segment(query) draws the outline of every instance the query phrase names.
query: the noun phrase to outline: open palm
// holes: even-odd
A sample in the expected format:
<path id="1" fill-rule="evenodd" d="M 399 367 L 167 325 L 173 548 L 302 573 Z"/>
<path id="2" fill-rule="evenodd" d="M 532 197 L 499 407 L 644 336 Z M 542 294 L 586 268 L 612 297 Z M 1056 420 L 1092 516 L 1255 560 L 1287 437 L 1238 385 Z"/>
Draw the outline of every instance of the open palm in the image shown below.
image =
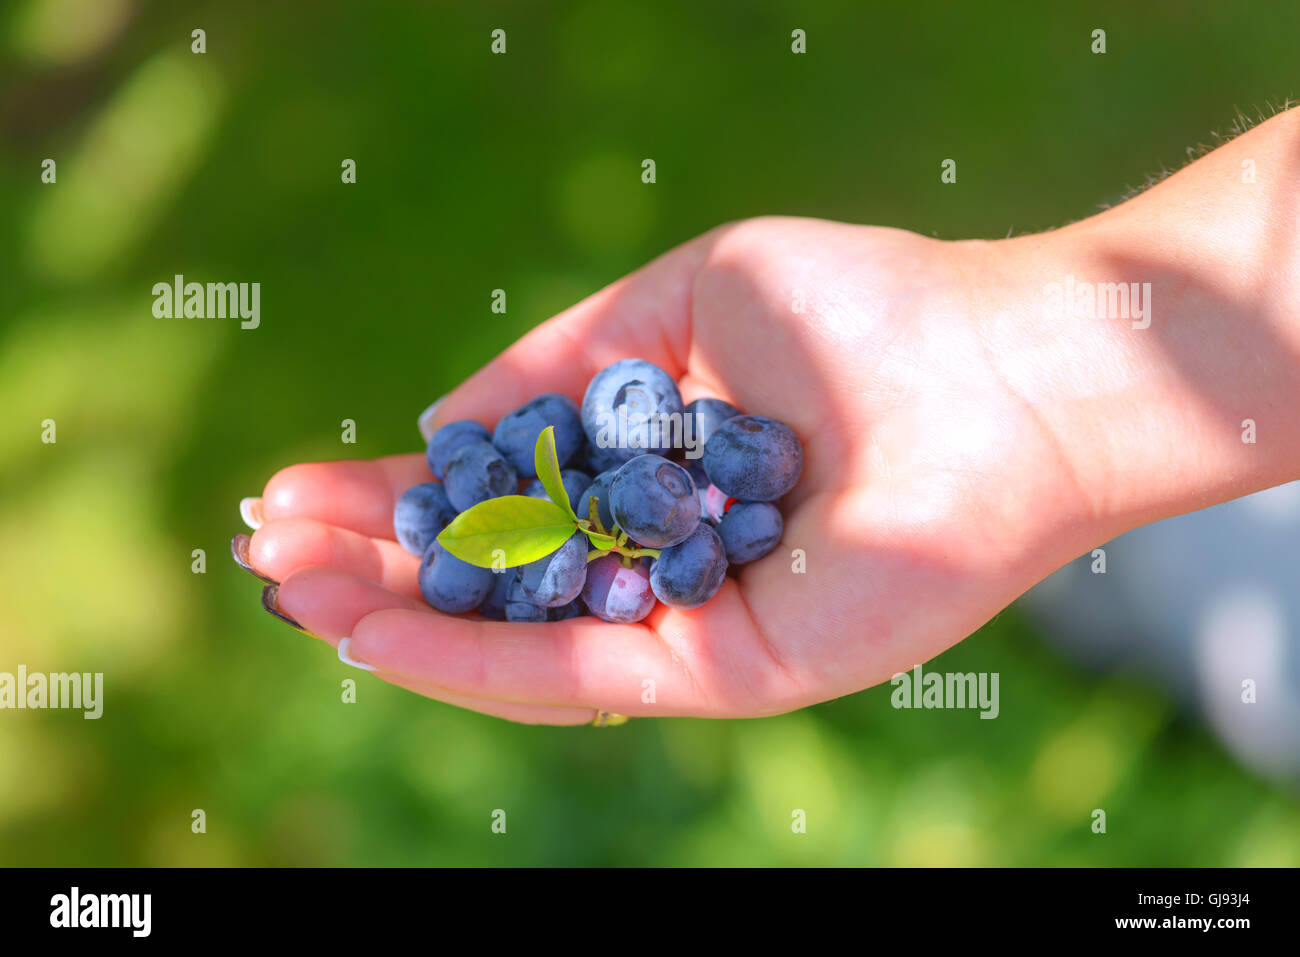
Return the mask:
<path id="1" fill-rule="evenodd" d="M 539 625 L 440 615 L 419 600 L 417 561 L 393 540 L 393 502 L 409 486 L 431 480 L 423 454 L 290 466 L 268 482 L 248 554 L 255 569 L 281 583 L 272 596 L 280 610 L 332 645 L 350 636 L 350 654 L 386 680 L 443 701 L 522 722 L 586 724 L 597 709 L 632 715 L 756 716 L 779 713 L 869 687 L 935 655 L 969 634 L 1028 587 L 1087 546 L 1081 497 L 1058 445 L 1024 396 L 1013 393 L 999 373 L 998 324 L 976 292 L 986 284 L 984 246 L 943 243 L 903 232 L 793 219 L 759 219 L 722 227 L 667 254 L 532 331 L 446 398 L 427 427 L 466 417 L 488 425 L 542 391 L 579 398 L 595 372 L 621 357 L 643 357 L 679 379 L 685 401 L 708 394 L 791 424 L 805 445 L 804 477 L 782 504 L 787 526 L 776 551 L 739 571 L 707 605 L 689 612 L 659 605 L 644 622 L 621 626 L 586 617 Z"/>

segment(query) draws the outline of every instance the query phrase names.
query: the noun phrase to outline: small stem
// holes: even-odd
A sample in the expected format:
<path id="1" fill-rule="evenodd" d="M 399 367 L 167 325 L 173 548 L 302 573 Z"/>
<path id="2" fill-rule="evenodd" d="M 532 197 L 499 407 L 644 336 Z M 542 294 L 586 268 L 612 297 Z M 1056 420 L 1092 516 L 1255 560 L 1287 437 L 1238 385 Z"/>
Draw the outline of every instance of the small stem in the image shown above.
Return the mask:
<path id="1" fill-rule="evenodd" d="M 631 562 L 635 559 L 646 557 L 658 559 L 662 550 L 652 548 L 628 547 L 626 535 L 623 535 L 621 544 L 617 539 L 608 547 L 595 547 L 589 550 L 587 558 L 588 563 L 609 554 L 618 554 L 622 559 L 625 567 L 631 567 Z"/>

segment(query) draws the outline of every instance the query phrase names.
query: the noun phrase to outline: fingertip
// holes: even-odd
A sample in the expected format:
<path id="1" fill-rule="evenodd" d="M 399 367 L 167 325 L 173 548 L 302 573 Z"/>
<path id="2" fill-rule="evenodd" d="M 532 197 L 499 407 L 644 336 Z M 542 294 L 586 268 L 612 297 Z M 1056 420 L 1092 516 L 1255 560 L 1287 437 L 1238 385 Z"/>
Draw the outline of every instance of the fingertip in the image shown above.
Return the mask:
<path id="1" fill-rule="evenodd" d="M 278 594 L 280 606 L 310 631 L 335 645 L 340 638 L 353 637 L 358 623 L 375 612 L 387 609 L 395 609 L 434 614 L 425 603 L 396 593 L 374 582 L 340 569 L 323 566 L 308 566 L 293 572 L 281 583 Z"/>
<path id="2" fill-rule="evenodd" d="M 418 416 L 417 423 L 420 434 L 426 443 L 430 440 L 435 430 L 435 419 L 438 408 L 446 397 L 445 395 L 435 400 Z"/>
<path id="3" fill-rule="evenodd" d="M 239 504 L 239 510 L 241 518 L 248 527 L 253 530 L 259 529 L 264 522 L 263 511 L 263 499 L 259 497 L 244 497 Z"/>
<path id="4" fill-rule="evenodd" d="M 367 461 L 353 460 L 300 463 L 288 466 L 275 473 L 268 482 L 261 501 L 260 518 L 263 523 L 293 517 L 306 517 L 375 537 L 392 539 L 394 535 L 392 521 L 394 505 L 401 494 L 414 485 L 433 480 L 425 456 L 416 452 Z"/>
<path id="5" fill-rule="evenodd" d="M 259 528 L 252 534 L 247 547 L 247 552 L 250 563 L 253 567 L 269 571 L 279 564 L 282 538 L 278 531 L 269 530 L 265 531 Z M 282 572 L 288 570 L 278 570 Z"/>
<path id="6" fill-rule="evenodd" d="M 274 473 L 267 483 L 259 507 L 262 521 L 272 518 L 283 518 L 292 516 L 298 511 L 297 504 L 298 494 L 302 487 L 303 480 L 311 475 L 311 463 L 297 463 L 283 468 Z"/>
<path id="7" fill-rule="evenodd" d="M 351 638 L 346 637 L 340 639 L 337 646 L 337 655 L 340 661 L 352 667 L 369 672 L 376 672 L 378 669 L 374 666 L 358 660 L 352 657 L 351 652 Z"/>

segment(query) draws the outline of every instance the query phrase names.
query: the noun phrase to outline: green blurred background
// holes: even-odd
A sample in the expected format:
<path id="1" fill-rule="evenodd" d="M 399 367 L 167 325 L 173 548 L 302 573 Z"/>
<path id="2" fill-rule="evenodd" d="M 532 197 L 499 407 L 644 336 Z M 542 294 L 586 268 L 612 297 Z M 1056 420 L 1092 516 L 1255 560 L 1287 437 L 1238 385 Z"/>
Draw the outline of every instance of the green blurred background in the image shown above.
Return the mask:
<path id="1" fill-rule="evenodd" d="M 130 0 L 13 0 L 0 10 L 0 671 L 105 671 L 105 717 L 87 722 L 76 711 L 0 712 L 0 864 L 797 864 L 1298 865 L 1300 802 L 1241 770 L 1198 723 L 1140 681 L 1083 673 L 1048 649 L 1013 609 L 933 663 L 936 670 L 1000 672 L 1001 718 L 982 722 L 974 712 L 892 710 L 888 685 L 779 719 L 635 721 L 617 730 L 525 728 L 456 710 L 343 669 L 330 651 L 262 613 L 258 585 L 227 558 L 240 500 L 288 462 L 417 450 L 417 413 L 533 324 L 681 241 L 728 219 L 775 212 L 897 226 L 943 237 L 1003 237 L 1083 218 L 1255 107 L 1295 94 L 1296 5 L 1191 3 L 992 4 L 608 4 L 137 2 Z M 172 277 L 262 283 L 262 326 L 153 318 L 151 286 Z M 1089 832 L 1091 808 L 1108 810 L 1108 834 Z M 940 184 L 940 161 L 958 159 L 958 184 Z M 490 55 L 490 31 L 507 29 L 507 55 Z M 358 703 L 339 702 L 343 678 L 358 677 Z M 791 835 L 791 808 L 807 810 L 808 834 Z M 490 313 L 490 291 L 508 291 L 509 314 Z M 58 160 L 58 184 L 39 182 L 43 158 Z M 358 161 L 357 185 L 340 183 L 342 158 Z M 357 445 L 340 445 L 342 419 L 357 421 Z M 808 54 L 791 54 L 791 29 L 807 31 Z M 207 54 L 190 53 L 192 28 L 207 30 Z M 191 809 L 207 811 L 207 834 L 191 834 Z M 490 832 L 494 808 L 508 811 L 507 835 Z M 1090 53 L 1092 29 L 1107 30 L 1107 53 Z M 40 443 L 45 418 L 57 420 L 58 444 Z M 207 550 L 207 574 L 191 573 L 193 548 Z M 641 184 L 644 157 L 657 161 L 657 184 Z"/>

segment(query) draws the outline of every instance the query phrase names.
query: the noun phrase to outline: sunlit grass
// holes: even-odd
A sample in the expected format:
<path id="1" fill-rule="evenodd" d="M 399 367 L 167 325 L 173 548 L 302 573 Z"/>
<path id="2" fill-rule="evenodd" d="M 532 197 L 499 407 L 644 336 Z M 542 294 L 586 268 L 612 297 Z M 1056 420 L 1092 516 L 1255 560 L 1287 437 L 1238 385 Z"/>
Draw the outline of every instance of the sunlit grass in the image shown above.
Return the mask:
<path id="1" fill-rule="evenodd" d="M 1104 802 L 1121 778 L 1140 758 L 1151 737 L 1164 720 L 1165 706 L 1159 693 L 1138 699 L 1135 695 L 1103 689 L 1069 725 L 1051 734 L 1041 750 L 1030 772 L 1029 784 L 1040 808 L 1058 821 L 1072 821 L 1085 826 L 1093 809 L 1104 808 Z"/>
<path id="2" fill-rule="evenodd" d="M 77 793 L 96 777 L 97 757 L 84 746 L 74 733 L 61 726 L 68 723 L 90 724 L 76 711 L 29 713 L 23 715 L 5 714 L 6 720 L 0 722 L 0 829 L 18 823 L 26 816 L 75 801 Z M 0 863 L 8 863 L 0 852 Z"/>
<path id="3" fill-rule="evenodd" d="M 0 608 L 0 633 L 5 635 L 6 660 L 37 670 L 104 671 L 109 696 L 135 680 L 134 672 L 163 662 L 170 646 L 181 639 L 190 616 L 192 583 L 190 549 L 166 535 L 152 498 L 153 476 L 125 454 L 109 451 L 98 453 L 64 453 L 61 463 L 43 471 L 40 480 L 4 500 L 0 516 L 0 573 L 8 596 Z"/>
<path id="4" fill-rule="evenodd" d="M 21 0 L 11 14 L 9 40 L 10 48 L 20 56 L 35 62 L 61 66 L 79 61 L 99 51 L 121 33 L 136 7 L 135 0 Z"/>
<path id="5" fill-rule="evenodd" d="M 927 766 L 900 783 L 889 824 L 890 844 L 887 858 L 880 863 L 899 866 L 945 867 L 990 866 L 1008 862 L 1000 858 L 998 834 L 992 826 L 996 815 L 985 786 L 985 777 L 972 761 L 956 759 Z"/>
<path id="6" fill-rule="evenodd" d="M 78 150 L 59 164 L 58 183 L 44 191 L 31 221 L 28 246 L 34 270 L 49 277 L 79 280 L 97 275 L 110 266 L 121 263 L 157 221 L 200 160 L 214 132 L 224 96 L 216 73 L 200 55 L 174 51 L 159 54 L 141 66 L 126 82 L 90 127 Z M 170 267 L 159 279 L 171 275 Z"/>
<path id="7" fill-rule="evenodd" d="M 796 713 L 765 721 L 747 722 L 738 729 L 733 754 L 739 760 L 740 779 L 749 797 L 753 832 L 749 840 L 764 842 L 776 859 L 794 863 L 835 861 L 842 864 L 871 863 L 864 858 L 864 838 L 882 809 L 874 800 L 881 782 L 869 781 L 851 755 L 844 752 L 833 734 L 805 713 Z"/>
<path id="8" fill-rule="evenodd" d="M 1236 859 L 1229 862 L 1232 866 L 1249 867 L 1278 867 L 1293 868 L 1300 867 L 1300 810 L 1293 806 L 1287 807 L 1275 802 L 1269 802 L 1248 820 L 1237 843 Z"/>
<path id="9" fill-rule="evenodd" d="M 226 346 L 222 336 L 233 328 L 196 320 L 166 320 L 153 317 L 147 288 L 136 297 L 111 296 L 50 305 L 10 319 L 9 335 L 0 341 L 0 407 L 7 411 L 0 429 L 0 468 L 12 481 L 29 468 L 58 467 L 67 461 L 66 453 L 94 447 L 129 450 L 135 455 L 153 456 L 181 437 L 202 403 L 193 393 L 204 371 Z M 41 441 L 44 420 L 54 419 L 56 443 L 47 445 Z"/>

